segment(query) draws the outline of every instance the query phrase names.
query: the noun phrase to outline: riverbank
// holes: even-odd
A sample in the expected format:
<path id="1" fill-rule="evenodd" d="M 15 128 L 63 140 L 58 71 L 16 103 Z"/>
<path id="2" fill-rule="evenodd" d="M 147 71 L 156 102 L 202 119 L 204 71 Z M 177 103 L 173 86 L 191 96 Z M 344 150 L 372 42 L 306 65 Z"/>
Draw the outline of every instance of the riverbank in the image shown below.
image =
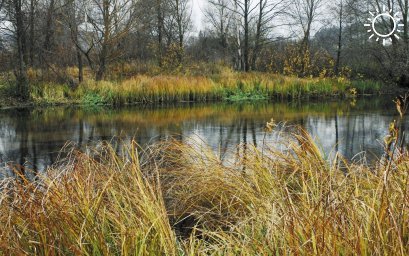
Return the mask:
<path id="1" fill-rule="evenodd" d="M 120 255 L 134 254 L 143 255 L 247 255 L 298 254 L 303 255 L 326 254 L 372 254 L 405 255 L 409 254 L 409 187 L 409 157 L 406 152 L 394 160 L 381 162 L 371 167 L 362 164 L 351 164 L 340 156 L 332 162 L 328 162 L 306 132 L 296 129 L 292 134 L 283 135 L 282 143 L 288 149 L 284 152 L 278 149 L 280 145 L 266 145 L 263 151 L 247 146 L 245 154 L 239 154 L 235 164 L 222 164 L 213 150 L 194 143 L 161 142 L 138 154 L 139 147 L 135 144 L 118 150 L 105 143 L 85 153 L 74 150 L 67 159 L 63 160 L 34 182 L 27 180 L 21 169 L 18 178 L 1 181 L 0 198 L 0 251 L 6 255 L 23 254 L 85 254 Z M 276 128 L 273 122 L 266 125 L 266 133 Z"/>
<path id="2" fill-rule="evenodd" d="M 299 99 L 311 98 L 352 97 L 359 95 L 390 93 L 398 88 L 382 85 L 381 83 L 367 80 L 351 81 L 345 78 L 300 78 L 264 73 L 247 73 L 228 72 L 211 76 L 165 75 L 150 76 L 146 75 L 136 75 L 123 80 L 101 81 L 96 81 L 89 79 L 79 85 L 74 89 L 67 85 L 48 82 L 37 81 L 31 85 L 30 101 L 22 102 L 13 97 L 14 89 L 11 83 L 0 85 L 0 106 L 45 105 L 68 104 L 101 105 L 121 105 L 155 103 L 194 102 L 229 101 L 254 100 Z"/>

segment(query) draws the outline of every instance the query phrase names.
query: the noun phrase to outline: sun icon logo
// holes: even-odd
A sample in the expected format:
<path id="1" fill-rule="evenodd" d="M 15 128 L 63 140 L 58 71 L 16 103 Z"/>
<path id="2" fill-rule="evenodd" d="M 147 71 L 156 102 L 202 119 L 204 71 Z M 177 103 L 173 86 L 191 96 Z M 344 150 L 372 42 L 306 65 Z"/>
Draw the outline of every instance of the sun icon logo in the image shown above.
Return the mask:
<path id="1" fill-rule="evenodd" d="M 393 14 L 392 10 L 387 10 L 384 4 L 382 13 L 377 9 L 375 13 L 369 11 L 369 14 L 373 17 L 367 19 L 371 22 L 363 25 L 371 28 L 366 31 L 372 34 L 368 37 L 370 39 L 376 36 L 376 41 L 382 40 L 382 44 L 385 45 L 388 39 L 392 43 L 392 36 L 399 40 L 399 36 L 395 33 L 402 31 L 398 28 L 404 26 L 404 24 L 399 24 L 400 18 L 398 18 L 400 12 Z"/>

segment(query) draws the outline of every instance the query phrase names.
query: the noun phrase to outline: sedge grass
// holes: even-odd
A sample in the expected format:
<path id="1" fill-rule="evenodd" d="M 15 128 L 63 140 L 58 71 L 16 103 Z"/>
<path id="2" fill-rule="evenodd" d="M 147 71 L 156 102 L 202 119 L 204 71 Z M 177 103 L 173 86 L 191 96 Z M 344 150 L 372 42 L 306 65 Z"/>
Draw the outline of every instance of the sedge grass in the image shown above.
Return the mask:
<path id="1" fill-rule="evenodd" d="M 89 149 L 84 152 L 73 151 L 63 162 L 50 169 L 35 182 L 26 180 L 23 175 L 3 180 L 1 184 L 0 203 L 0 252 L 5 255 L 27 254 L 46 255 L 64 254 L 87 255 L 106 254 L 141 255 L 281 255 L 286 254 L 309 255 L 409 255 L 409 153 L 401 153 L 386 164 L 382 161 L 372 166 L 349 163 L 339 155 L 332 161 L 327 160 L 305 131 L 297 128 L 281 136 L 284 148 L 266 144 L 262 151 L 247 144 L 247 154 L 241 156 L 237 162 L 223 163 L 212 150 L 192 140 L 184 143 L 176 141 L 161 142 L 138 153 L 138 147 L 133 142 L 118 153 L 108 144 L 104 143 L 97 149 Z"/>
<path id="2" fill-rule="evenodd" d="M 92 105 L 104 104 L 121 105 L 141 103 L 176 102 L 190 101 L 199 102 L 230 100 L 237 101 L 237 100 L 284 99 L 290 98 L 295 99 L 314 97 L 343 97 L 358 94 L 376 94 L 381 92 L 383 88 L 381 84 L 369 81 L 351 81 L 345 78 L 301 78 L 265 73 L 254 72 L 246 73 L 234 72 L 230 70 L 225 70 L 217 74 L 209 75 L 136 75 L 115 80 L 97 81 L 88 78 L 75 89 L 71 89 L 68 85 L 49 82 L 43 82 L 37 78 L 31 85 L 31 99 L 37 104 L 74 103 Z"/>
<path id="3" fill-rule="evenodd" d="M 136 76 L 129 79 L 118 82 L 112 82 L 108 81 L 96 82 L 90 81 L 82 86 L 74 93 L 73 98 L 86 99 L 90 95 L 95 95 L 101 99 L 100 102 L 119 105 L 136 103 L 159 102 L 172 102 L 193 101 L 197 102 L 218 101 L 225 99 L 233 100 L 250 99 L 262 99 L 291 98 L 296 99 L 308 97 L 329 97 L 338 96 L 342 97 L 348 95 L 353 88 L 350 82 L 345 79 L 319 78 L 305 78 L 285 77 L 279 75 L 256 73 L 243 74 L 239 73 L 223 74 L 217 77 L 212 78 L 200 76 L 195 77 L 183 76 L 158 76 L 154 77 L 144 76 Z M 376 94 L 380 88 L 376 87 L 371 91 Z M 370 88 L 369 83 L 365 83 L 366 88 Z M 358 89 L 357 93 L 361 93 Z"/>

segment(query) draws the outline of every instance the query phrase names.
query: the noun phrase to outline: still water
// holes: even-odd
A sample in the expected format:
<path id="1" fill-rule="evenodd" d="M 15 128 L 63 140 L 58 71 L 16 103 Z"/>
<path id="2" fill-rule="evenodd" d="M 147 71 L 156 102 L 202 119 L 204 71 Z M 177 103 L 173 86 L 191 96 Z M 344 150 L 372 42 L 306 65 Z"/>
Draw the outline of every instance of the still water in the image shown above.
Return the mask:
<path id="1" fill-rule="evenodd" d="M 337 150 L 348 159 L 358 159 L 357 154 L 365 153 L 368 159 L 375 159 L 381 156 L 383 151 L 382 141 L 387 132 L 389 123 L 398 116 L 391 97 L 377 97 L 352 100 L 317 102 L 282 102 L 276 103 L 266 102 L 231 104 L 226 103 L 200 104 L 188 103 L 168 106 L 138 106 L 119 108 L 97 107 L 61 107 L 0 109 L 0 167 L 6 167 L 11 163 L 24 165 L 30 168 L 41 171 L 56 160 L 62 147 L 69 141 L 79 147 L 94 144 L 101 140 L 111 140 L 115 135 L 127 139 L 135 138 L 139 144 L 144 145 L 173 136 L 177 139 L 183 141 L 193 137 L 198 138 L 211 147 L 223 158 L 225 153 L 239 144 L 248 143 L 260 146 L 265 135 L 264 126 L 272 117 L 276 122 L 286 121 L 288 125 L 299 124 L 309 131 L 326 154 Z M 272 144 L 276 138 L 274 134 L 268 134 L 265 140 Z M 409 127 L 407 122 L 403 127 Z"/>

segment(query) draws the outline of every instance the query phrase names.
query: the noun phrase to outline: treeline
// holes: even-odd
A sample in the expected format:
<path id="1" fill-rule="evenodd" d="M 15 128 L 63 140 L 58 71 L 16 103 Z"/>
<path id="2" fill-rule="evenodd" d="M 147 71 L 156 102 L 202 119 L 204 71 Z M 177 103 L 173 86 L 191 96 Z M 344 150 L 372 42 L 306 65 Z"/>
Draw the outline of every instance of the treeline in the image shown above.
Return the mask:
<path id="1" fill-rule="evenodd" d="M 368 77 L 403 84 L 409 83 L 408 73 L 409 61 L 408 12 L 409 0 L 267 0 L 206 0 L 204 28 L 194 28 L 192 20 L 192 0 L 0 0 L 0 67 L 3 71 L 13 71 L 19 95 L 23 98 L 29 98 L 29 79 L 27 73 L 29 69 L 40 70 L 44 73 L 52 73 L 61 80 L 75 87 L 84 80 L 84 70 L 91 70 L 95 80 L 105 79 L 109 66 L 126 63 L 147 63 L 158 68 L 159 72 L 177 71 L 195 63 L 219 63 L 241 71 L 263 71 L 303 77 L 316 76 L 339 76 Z M 368 39 L 370 35 L 364 25 L 372 16 L 368 13 L 385 10 L 401 18 L 398 37 L 391 36 L 384 44 L 382 40 Z M 377 28 L 389 31 L 393 26 L 393 19 L 378 19 Z M 75 75 L 66 69 L 70 67 L 75 67 Z"/>

